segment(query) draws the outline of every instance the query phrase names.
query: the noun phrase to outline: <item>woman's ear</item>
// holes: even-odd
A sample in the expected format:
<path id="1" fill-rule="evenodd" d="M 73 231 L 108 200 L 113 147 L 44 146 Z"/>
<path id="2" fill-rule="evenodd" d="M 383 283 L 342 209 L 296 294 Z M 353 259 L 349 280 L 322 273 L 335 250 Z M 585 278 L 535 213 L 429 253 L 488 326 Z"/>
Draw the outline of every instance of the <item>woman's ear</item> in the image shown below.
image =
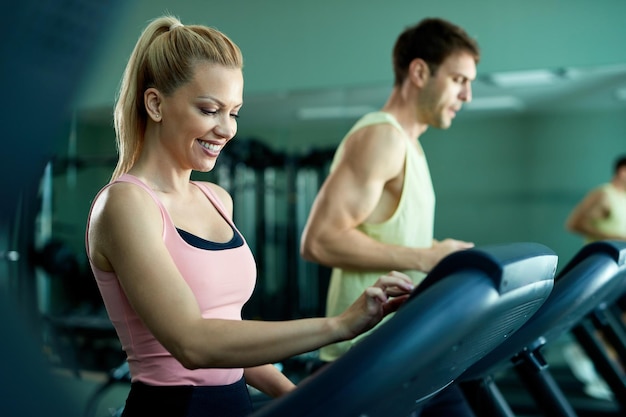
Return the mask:
<path id="1" fill-rule="evenodd" d="M 423 59 L 419 58 L 414 58 L 409 65 L 409 69 L 408 76 L 414 84 L 421 88 L 426 82 L 430 76 L 430 70 L 427 64 Z"/>
<path id="2" fill-rule="evenodd" d="M 152 120 L 156 122 L 160 122 L 162 118 L 161 111 L 161 97 L 160 93 L 157 89 L 153 88 L 148 88 L 144 93 L 144 102 L 147 114 Z"/>

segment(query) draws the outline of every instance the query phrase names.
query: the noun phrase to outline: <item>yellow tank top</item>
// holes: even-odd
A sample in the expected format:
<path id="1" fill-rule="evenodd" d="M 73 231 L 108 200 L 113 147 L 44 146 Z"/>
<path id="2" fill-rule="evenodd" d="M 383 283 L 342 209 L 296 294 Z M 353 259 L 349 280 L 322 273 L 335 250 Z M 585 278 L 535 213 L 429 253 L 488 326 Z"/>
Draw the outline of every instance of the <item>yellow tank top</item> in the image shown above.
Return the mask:
<path id="1" fill-rule="evenodd" d="M 381 242 L 410 247 L 431 247 L 433 238 L 435 203 L 435 197 L 429 170 L 425 155 L 412 145 L 410 137 L 406 137 L 405 175 L 401 198 L 393 215 L 384 222 L 375 224 L 367 223 L 360 225 L 359 230 Z M 327 316 L 333 316 L 341 313 L 359 297 L 365 288 L 372 285 L 380 276 L 389 271 L 372 271 L 366 272 L 345 270 L 333 268 L 327 298 Z M 346 135 L 337 149 L 330 169 L 333 170 L 342 153 L 346 138 L 355 131 L 366 126 L 386 123 L 392 125 L 404 134 L 404 130 L 392 115 L 384 112 L 375 112 L 363 116 Z M 355 339 L 326 346 L 320 350 L 320 358 L 325 361 L 334 361 L 367 334 L 367 332 Z M 418 271 L 401 271 L 412 277 L 416 285 L 424 278 L 425 274 Z"/>
<path id="2" fill-rule="evenodd" d="M 595 220 L 595 227 L 602 232 L 609 234 L 618 234 L 622 236 L 626 236 L 626 192 L 620 190 L 614 187 L 610 182 L 600 187 L 607 197 L 610 213 L 606 218 Z M 587 238 L 585 243 L 589 243 L 594 240 Z"/>

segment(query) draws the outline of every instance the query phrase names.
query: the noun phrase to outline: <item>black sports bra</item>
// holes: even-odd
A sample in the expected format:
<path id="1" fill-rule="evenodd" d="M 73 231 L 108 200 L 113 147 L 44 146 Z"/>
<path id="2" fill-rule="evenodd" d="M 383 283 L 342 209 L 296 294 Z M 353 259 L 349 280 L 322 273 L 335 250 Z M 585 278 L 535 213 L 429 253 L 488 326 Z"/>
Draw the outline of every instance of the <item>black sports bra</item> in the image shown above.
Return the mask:
<path id="1" fill-rule="evenodd" d="M 242 246 L 244 242 L 242 236 L 231 226 L 234 233 L 233 237 L 230 241 L 222 243 L 209 241 L 199 237 L 182 229 L 176 228 L 176 229 L 183 240 L 190 245 L 200 249 L 211 250 L 222 250 L 236 248 Z"/>

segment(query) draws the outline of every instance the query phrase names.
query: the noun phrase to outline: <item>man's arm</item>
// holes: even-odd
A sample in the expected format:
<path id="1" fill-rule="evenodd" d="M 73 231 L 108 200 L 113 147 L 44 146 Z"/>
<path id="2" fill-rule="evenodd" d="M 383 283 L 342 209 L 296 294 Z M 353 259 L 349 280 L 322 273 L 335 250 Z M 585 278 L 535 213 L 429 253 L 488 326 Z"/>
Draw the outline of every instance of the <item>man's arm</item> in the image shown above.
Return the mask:
<path id="1" fill-rule="evenodd" d="M 301 254 L 305 259 L 329 266 L 355 270 L 418 270 L 427 272 L 442 258 L 453 251 L 471 246 L 471 244 L 450 239 L 435 243 L 432 248 L 415 248 L 381 243 L 358 230 L 357 226 L 373 218 L 379 222 L 381 214 L 388 218 L 396 208 L 380 204 L 386 184 L 403 174 L 406 149 L 406 138 L 392 126 L 383 124 L 361 129 L 349 137 L 344 145 L 343 154 L 338 164 L 323 184 L 313 204 L 301 241 Z"/>
<path id="2" fill-rule="evenodd" d="M 597 189 L 592 191 L 573 209 L 566 222 L 566 227 L 570 232 L 575 233 L 594 240 L 625 240 L 626 236 L 622 236 L 601 230 L 596 226 L 598 220 L 605 219 L 611 212 L 606 200 L 607 196 L 602 189 Z"/>

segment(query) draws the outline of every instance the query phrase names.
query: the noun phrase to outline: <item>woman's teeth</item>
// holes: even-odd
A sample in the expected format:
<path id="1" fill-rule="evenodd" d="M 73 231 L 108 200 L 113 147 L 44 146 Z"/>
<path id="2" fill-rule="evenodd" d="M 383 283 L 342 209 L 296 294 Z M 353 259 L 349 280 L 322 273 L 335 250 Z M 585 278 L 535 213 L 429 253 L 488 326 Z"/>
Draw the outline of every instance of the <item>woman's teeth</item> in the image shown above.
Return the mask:
<path id="1" fill-rule="evenodd" d="M 211 151 L 216 152 L 221 150 L 221 145 L 218 145 L 206 142 L 199 140 L 199 143 L 205 148 Z"/>

